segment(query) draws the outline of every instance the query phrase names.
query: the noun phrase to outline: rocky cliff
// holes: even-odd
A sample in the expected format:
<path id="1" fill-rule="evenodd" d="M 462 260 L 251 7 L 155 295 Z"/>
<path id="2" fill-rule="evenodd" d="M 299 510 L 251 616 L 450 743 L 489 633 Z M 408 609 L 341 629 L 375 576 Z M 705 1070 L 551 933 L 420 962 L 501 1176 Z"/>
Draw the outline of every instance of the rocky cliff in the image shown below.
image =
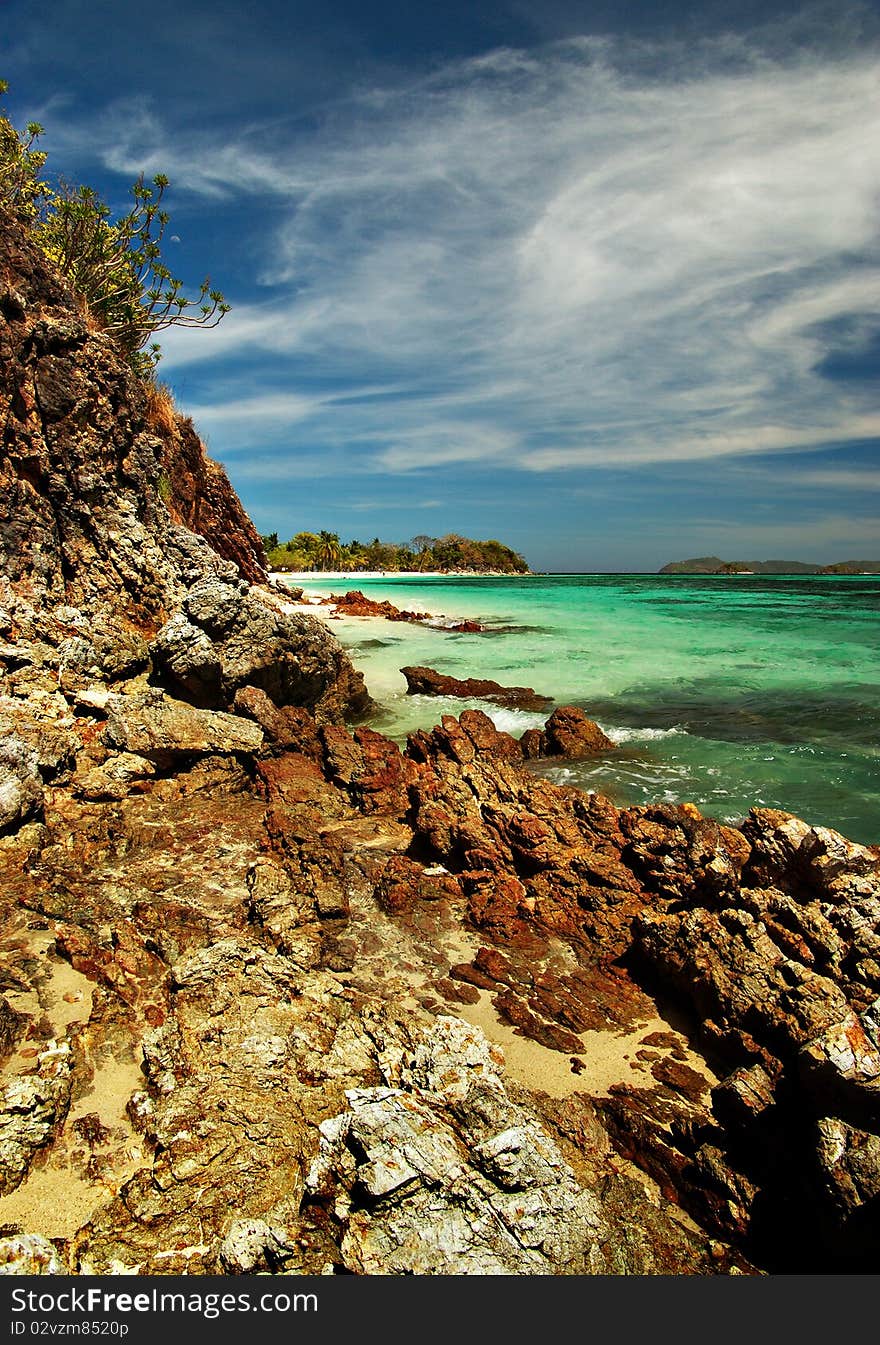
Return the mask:
<path id="1" fill-rule="evenodd" d="M 589 752 L 606 740 L 578 711 L 561 708 L 519 742 L 473 709 L 399 745 L 343 719 L 369 706 L 364 686 L 328 631 L 260 582 L 259 553 L 184 422 L 152 426 L 143 392 L 6 220 L 0 230 L 3 455 L 0 461 L 0 1227 L 0 1271 L 54 1273 L 751 1273 L 756 1267 L 797 1271 L 872 1268 L 880 1245 L 880 852 L 780 813 L 757 809 L 740 828 L 720 827 L 687 806 L 622 809 L 541 777 L 541 756 Z"/>
<path id="2" fill-rule="evenodd" d="M 202 704 L 225 709 L 240 684 L 262 685 L 277 701 L 307 704 L 329 719 L 366 709 L 369 701 L 360 678 L 322 624 L 289 612 L 264 584 L 262 545 L 220 466 L 209 460 L 190 422 L 167 412 L 151 415 L 151 399 L 107 338 L 94 331 L 11 218 L 0 213 L 0 413 L 4 424 L 0 455 L 0 559 L 4 588 L 0 598 L 7 633 L 17 631 L 16 661 L 113 681 L 141 673 Z"/>

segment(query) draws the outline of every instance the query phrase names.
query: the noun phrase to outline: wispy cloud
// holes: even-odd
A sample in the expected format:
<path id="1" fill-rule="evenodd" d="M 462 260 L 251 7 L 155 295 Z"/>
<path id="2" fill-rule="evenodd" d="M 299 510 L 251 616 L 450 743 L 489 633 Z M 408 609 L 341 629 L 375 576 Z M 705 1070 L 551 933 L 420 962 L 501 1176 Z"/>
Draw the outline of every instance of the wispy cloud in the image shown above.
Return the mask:
<path id="1" fill-rule="evenodd" d="M 267 302 L 242 304 L 209 339 L 180 332 L 165 340 L 167 370 L 258 353 L 276 384 L 285 361 L 305 381 L 318 370 L 353 388 L 370 381 L 398 390 L 390 399 L 366 400 L 255 397 L 254 429 L 308 420 L 313 444 L 358 443 L 376 469 L 399 474 L 447 464 L 506 465 L 543 473 L 604 465 L 692 461 L 811 448 L 880 436 L 880 415 L 859 383 L 824 377 L 820 365 L 842 330 L 866 331 L 880 302 L 880 260 L 876 208 L 880 171 L 880 64 L 870 48 L 774 57 L 743 39 L 706 41 L 691 53 L 581 39 L 454 63 L 404 87 L 370 89 L 334 109 L 307 135 L 274 126 L 270 152 L 260 126 L 221 140 L 209 130 L 171 135 L 154 108 L 140 100 L 109 110 L 104 163 L 121 172 L 162 169 L 190 191 L 232 210 L 257 199 L 274 203 L 260 277 Z M 248 420 L 247 402 L 235 409 L 201 410 L 220 448 L 226 426 Z"/>

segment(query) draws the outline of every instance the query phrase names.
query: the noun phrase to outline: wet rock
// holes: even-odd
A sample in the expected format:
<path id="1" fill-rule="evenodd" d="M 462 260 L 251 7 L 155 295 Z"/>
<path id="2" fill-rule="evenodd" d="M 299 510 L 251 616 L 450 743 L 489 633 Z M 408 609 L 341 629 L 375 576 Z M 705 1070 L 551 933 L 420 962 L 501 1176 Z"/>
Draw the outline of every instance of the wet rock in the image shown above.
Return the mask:
<path id="1" fill-rule="evenodd" d="M 540 710 L 552 703 L 552 698 L 536 693 L 532 688 L 518 687 L 505 687 L 490 679 L 469 678 L 462 680 L 442 674 L 424 666 L 410 666 L 400 669 L 407 682 L 407 694 L 489 700 L 502 706 L 527 710 Z"/>
<path id="2" fill-rule="evenodd" d="M 541 755 L 552 757 L 557 756 L 575 758 L 614 749 L 614 744 L 601 729 L 580 710 L 571 706 L 561 706 L 553 713 L 545 725 Z"/>
<path id="3" fill-rule="evenodd" d="M 333 594 L 323 601 L 328 605 L 332 605 L 338 614 L 346 616 L 365 616 L 378 617 L 393 621 L 420 623 L 429 620 L 429 614 L 399 609 L 387 600 L 379 601 L 367 598 L 360 590 L 352 590 L 343 595 Z"/>

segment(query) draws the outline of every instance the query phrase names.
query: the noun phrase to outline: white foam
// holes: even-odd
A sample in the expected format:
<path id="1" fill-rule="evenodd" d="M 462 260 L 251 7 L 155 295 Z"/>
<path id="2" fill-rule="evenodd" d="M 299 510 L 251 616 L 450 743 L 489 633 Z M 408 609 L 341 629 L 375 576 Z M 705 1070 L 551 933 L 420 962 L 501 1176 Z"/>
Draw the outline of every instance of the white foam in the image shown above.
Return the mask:
<path id="1" fill-rule="evenodd" d="M 636 741 L 650 741 L 659 740 L 678 735 L 686 734 L 686 730 L 677 725 L 667 729 L 661 729 L 646 727 L 629 727 L 607 728 L 603 730 L 611 740 L 618 744 Z"/>

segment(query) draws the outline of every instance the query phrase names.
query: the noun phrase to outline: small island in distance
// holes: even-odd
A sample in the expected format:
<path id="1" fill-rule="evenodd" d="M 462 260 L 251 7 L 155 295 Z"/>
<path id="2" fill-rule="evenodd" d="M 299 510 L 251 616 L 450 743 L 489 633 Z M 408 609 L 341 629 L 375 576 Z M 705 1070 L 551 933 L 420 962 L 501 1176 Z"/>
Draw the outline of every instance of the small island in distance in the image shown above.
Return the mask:
<path id="1" fill-rule="evenodd" d="M 309 572 L 415 572 L 526 574 L 531 571 L 524 558 L 497 539 L 479 541 L 451 533 L 438 538 L 420 534 L 407 543 L 382 542 L 378 537 L 367 543 L 356 540 L 342 543 L 338 534 L 323 530 L 317 533 L 304 531 L 297 533 L 287 542 L 279 544 L 278 533 L 262 536 L 269 565 L 273 571 Z"/>
<path id="2" fill-rule="evenodd" d="M 715 555 L 672 562 L 661 568 L 659 574 L 749 574 L 782 575 L 787 574 L 834 575 L 880 574 L 880 560 L 859 560 L 845 561 L 824 565 L 791 560 L 739 561 L 724 561 Z"/>

